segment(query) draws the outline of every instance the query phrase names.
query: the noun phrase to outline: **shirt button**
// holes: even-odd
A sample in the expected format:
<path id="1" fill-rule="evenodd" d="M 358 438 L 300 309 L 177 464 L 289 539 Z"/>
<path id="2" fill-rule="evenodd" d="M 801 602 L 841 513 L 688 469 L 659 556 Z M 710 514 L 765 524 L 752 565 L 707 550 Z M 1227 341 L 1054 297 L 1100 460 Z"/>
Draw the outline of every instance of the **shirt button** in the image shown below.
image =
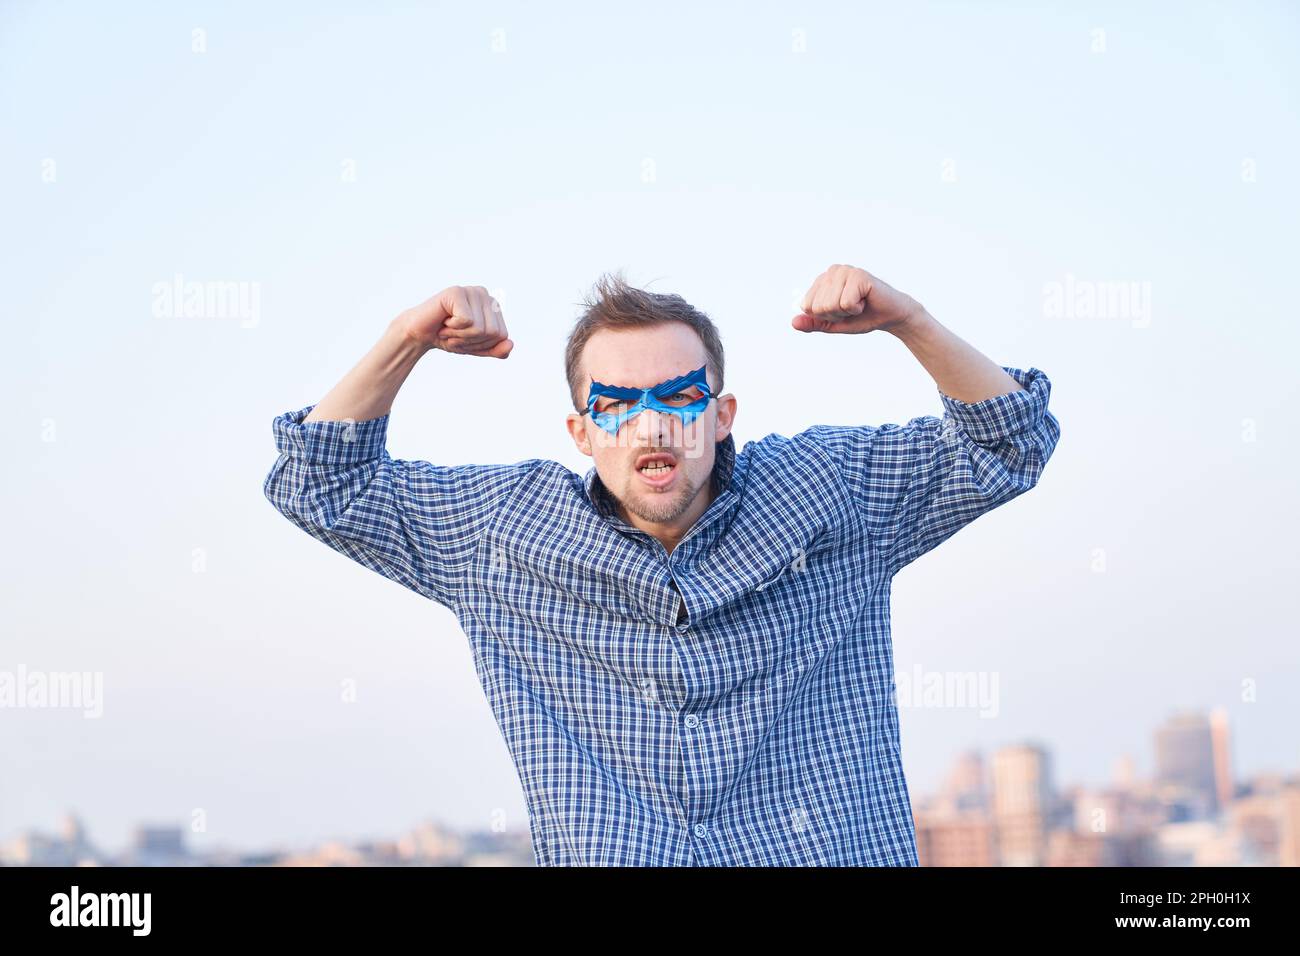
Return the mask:
<path id="1" fill-rule="evenodd" d="M 708 832 L 707 827 L 703 824 L 696 824 L 694 828 L 694 835 L 699 838 L 704 838 Z"/>
<path id="2" fill-rule="evenodd" d="M 685 725 L 689 728 L 694 728 L 698 726 L 700 721 L 697 715 L 692 713 L 687 715 L 685 719 Z"/>

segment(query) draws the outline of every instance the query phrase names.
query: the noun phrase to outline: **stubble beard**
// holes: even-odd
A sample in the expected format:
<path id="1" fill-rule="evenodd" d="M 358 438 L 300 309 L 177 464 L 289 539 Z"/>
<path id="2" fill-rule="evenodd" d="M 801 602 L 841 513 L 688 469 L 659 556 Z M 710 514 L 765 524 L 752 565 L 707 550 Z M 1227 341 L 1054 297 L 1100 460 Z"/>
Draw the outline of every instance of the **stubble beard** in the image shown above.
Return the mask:
<path id="1" fill-rule="evenodd" d="M 676 489 L 670 494 L 661 494 L 651 491 L 638 489 L 629 491 L 628 497 L 621 502 L 628 511 L 645 521 L 660 524 L 670 524 L 678 519 L 690 508 L 701 486 L 692 482 L 688 476 L 682 475 L 682 486 Z"/>

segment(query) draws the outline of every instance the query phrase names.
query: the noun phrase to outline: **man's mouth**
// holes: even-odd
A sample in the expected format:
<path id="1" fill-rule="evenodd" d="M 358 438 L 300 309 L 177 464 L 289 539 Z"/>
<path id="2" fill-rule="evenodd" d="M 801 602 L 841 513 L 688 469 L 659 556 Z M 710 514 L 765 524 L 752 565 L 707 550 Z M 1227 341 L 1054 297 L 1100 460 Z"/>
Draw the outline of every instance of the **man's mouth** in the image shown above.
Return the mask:
<path id="1" fill-rule="evenodd" d="M 654 487 L 664 487 L 672 481 L 677 469 L 676 459 L 670 454 L 664 453 L 654 453 L 640 456 L 636 461 L 634 468 L 647 483 Z"/>

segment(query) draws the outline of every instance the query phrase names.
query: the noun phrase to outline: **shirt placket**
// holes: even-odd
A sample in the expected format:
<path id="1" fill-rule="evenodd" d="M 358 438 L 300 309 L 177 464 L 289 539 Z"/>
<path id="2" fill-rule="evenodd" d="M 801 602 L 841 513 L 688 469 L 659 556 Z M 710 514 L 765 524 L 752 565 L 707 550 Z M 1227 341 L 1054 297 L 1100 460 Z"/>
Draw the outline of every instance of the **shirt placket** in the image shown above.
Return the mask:
<path id="1" fill-rule="evenodd" d="M 710 526 L 723 518 L 733 503 L 734 496 L 729 489 L 722 492 L 671 553 L 653 536 L 613 515 L 608 520 L 620 529 L 643 538 L 659 549 L 668 571 L 669 592 L 656 602 L 656 620 L 675 622 L 666 626 L 681 663 L 687 700 L 698 698 L 697 666 L 691 643 L 682 639 L 696 626 L 689 618 L 689 607 L 675 573 L 675 562 L 680 564 L 683 555 L 689 553 L 691 543 Z M 708 860 L 713 856 L 708 842 L 714 831 L 702 808 L 703 801 L 695 797 L 693 781 L 703 780 L 709 772 L 707 735 L 708 723 L 701 715 L 686 708 L 676 708 L 673 713 L 678 752 L 684 769 L 684 790 L 674 795 L 689 843 L 693 861 L 701 856 Z"/>

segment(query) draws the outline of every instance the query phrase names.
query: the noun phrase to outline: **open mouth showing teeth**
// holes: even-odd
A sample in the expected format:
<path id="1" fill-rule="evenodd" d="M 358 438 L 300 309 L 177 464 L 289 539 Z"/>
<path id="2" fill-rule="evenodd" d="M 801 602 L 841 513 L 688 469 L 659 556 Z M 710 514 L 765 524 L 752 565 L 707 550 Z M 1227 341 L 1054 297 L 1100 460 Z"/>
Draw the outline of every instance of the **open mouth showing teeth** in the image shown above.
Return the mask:
<path id="1" fill-rule="evenodd" d="M 648 478 L 664 478 L 674 470 L 676 463 L 672 455 L 665 453 L 655 453 L 642 456 L 638 461 L 636 468 L 640 473 Z"/>

